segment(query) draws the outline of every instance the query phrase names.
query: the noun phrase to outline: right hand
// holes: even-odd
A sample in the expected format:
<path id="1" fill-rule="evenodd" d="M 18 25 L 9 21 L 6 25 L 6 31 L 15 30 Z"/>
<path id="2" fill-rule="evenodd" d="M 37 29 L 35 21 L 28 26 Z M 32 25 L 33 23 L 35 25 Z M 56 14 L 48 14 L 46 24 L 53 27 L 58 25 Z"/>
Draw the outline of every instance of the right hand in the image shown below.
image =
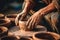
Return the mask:
<path id="1" fill-rule="evenodd" d="M 18 14 L 15 20 L 15 24 L 18 26 L 20 24 L 18 23 L 20 19 L 21 20 L 28 14 L 26 12 L 22 12 Z"/>

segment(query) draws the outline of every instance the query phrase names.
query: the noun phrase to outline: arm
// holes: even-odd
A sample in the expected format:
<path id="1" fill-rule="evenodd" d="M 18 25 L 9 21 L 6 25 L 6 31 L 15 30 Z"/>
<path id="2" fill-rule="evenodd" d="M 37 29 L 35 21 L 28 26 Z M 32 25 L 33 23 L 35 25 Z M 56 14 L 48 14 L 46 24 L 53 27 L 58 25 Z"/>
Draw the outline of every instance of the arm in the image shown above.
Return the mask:
<path id="1" fill-rule="evenodd" d="M 33 4 L 34 4 L 33 0 L 24 0 L 25 4 L 24 8 L 22 12 L 18 14 L 15 20 L 15 24 L 18 25 L 19 25 L 19 20 L 23 20 L 24 18 L 30 10 L 31 9 L 33 8 Z"/>
<path id="2" fill-rule="evenodd" d="M 24 3 L 25 1 L 25 6 L 22 12 L 25 12 L 23 11 L 28 12 L 29 12 L 31 8 L 32 9 L 34 7 L 34 3 L 33 0 L 25 0 Z"/>
<path id="3" fill-rule="evenodd" d="M 36 12 L 35 13 L 35 14 L 31 16 L 28 20 L 26 24 L 27 24 L 28 29 L 33 29 L 37 24 L 41 22 L 43 16 L 49 12 L 55 9 L 54 3 L 53 2 L 51 3 L 47 6 L 43 8 Z"/>
<path id="4" fill-rule="evenodd" d="M 48 14 L 46 13 L 50 12 L 55 9 L 55 6 L 53 2 L 51 3 L 47 6 L 43 8 L 38 11 L 37 12 L 43 15 Z"/>

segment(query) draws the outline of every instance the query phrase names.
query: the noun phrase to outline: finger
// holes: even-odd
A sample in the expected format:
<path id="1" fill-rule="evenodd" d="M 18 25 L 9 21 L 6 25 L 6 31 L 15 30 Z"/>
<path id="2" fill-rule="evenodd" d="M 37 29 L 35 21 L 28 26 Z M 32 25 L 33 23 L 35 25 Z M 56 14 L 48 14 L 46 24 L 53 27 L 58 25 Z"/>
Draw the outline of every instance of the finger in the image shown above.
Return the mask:
<path id="1" fill-rule="evenodd" d="M 23 17 L 21 16 L 20 20 L 23 20 Z"/>
<path id="2" fill-rule="evenodd" d="M 36 27 L 38 23 L 36 21 L 35 26 Z"/>
<path id="3" fill-rule="evenodd" d="M 30 21 L 31 21 L 31 19 L 30 17 L 26 23 L 26 26 L 28 26 Z"/>
<path id="4" fill-rule="evenodd" d="M 33 19 L 32 18 L 28 26 L 29 29 L 33 29 L 32 28 Z"/>
<path id="5" fill-rule="evenodd" d="M 19 17 L 22 16 L 18 14 L 15 20 L 15 24 L 18 25 Z"/>
<path id="6" fill-rule="evenodd" d="M 16 25 L 17 25 L 18 19 L 18 15 L 15 20 Z"/>
<path id="7" fill-rule="evenodd" d="M 31 28 L 32 26 L 32 30 L 33 28 L 35 23 L 35 19 L 34 18 Z"/>
<path id="8" fill-rule="evenodd" d="M 39 22 L 39 18 L 37 18 L 35 23 L 35 27 Z"/>
<path id="9" fill-rule="evenodd" d="M 19 15 L 18 18 L 19 21 L 20 19 L 22 16 L 23 15 Z"/>
<path id="10" fill-rule="evenodd" d="M 22 19 L 26 16 L 26 12 L 24 15 L 23 13 L 20 19 L 20 20 L 24 20 Z"/>
<path id="11" fill-rule="evenodd" d="M 35 22 L 36 19 L 37 18 L 33 19 L 33 22 L 31 28 L 32 26 L 32 30 L 35 26 L 35 24 L 36 20 Z"/>
<path id="12" fill-rule="evenodd" d="M 23 20 L 24 16 L 23 14 L 20 19 L 21 20 Z"/>
<path id="13" fill-rule="evenodd" d="M 36 26 L 39 21 L 38 22 L 38 18 L 35 18 L 33 23 L 32 24 L 32 28 L 34 28 Z"/>
<path id="14" fill-rule="evenodd" d="M 17 26 L 17 20 L 15 18 L 15 23 Z"/>
<path id="15" fill-rule="evenodd" d="M 17 25 L 18 21 L 17 17 L 15 20 L 15 24 Z"/>

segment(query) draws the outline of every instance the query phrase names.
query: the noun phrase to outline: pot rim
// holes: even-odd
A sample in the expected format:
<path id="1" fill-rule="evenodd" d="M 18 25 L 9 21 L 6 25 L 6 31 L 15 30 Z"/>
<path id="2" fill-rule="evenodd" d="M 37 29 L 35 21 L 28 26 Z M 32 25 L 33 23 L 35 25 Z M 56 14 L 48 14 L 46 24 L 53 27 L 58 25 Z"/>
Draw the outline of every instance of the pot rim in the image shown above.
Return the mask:
<path id="1" fill-rule="evenodd" d="M 0 17 L 4 17 L 4 14 L 0 14 Z"/>
<path id="2" fill-rule="evenodd" d="M 1 34 L 8 31 L 8 28 L 4 26 L 1 26 L 0 29 L 1 27 L 2 31 L 0 34 Z"/>
<path id="3" fill-rule="evenodd" d="M 41 33 L 46 33 L 52 35 L 55 39 L 59 39 L 60 38 L 59 34 L 52 32 L 37 32 L 33 34 L 33 40 L 34 38 L 38 39 L 40 39 L 35 36 L 35 35 Z"/>
<path id="4" fill-rule="evenodd" d="M 16 14 L 9 14 L 5 16 L 8 18 L 10 18 L 9 16 L 13 16 L 11 18 L 13 17 L 16 17 L 18 15 Z"/>
<path id="5" fill-rule="evenodd" d="M 5 21 L 5 23 L 0 24 L 0 25 L 4 25 L 10 23 L 11 21 L 10 20 L 6 18 L 7 19 L 0 19 L 1 20 Z"/>

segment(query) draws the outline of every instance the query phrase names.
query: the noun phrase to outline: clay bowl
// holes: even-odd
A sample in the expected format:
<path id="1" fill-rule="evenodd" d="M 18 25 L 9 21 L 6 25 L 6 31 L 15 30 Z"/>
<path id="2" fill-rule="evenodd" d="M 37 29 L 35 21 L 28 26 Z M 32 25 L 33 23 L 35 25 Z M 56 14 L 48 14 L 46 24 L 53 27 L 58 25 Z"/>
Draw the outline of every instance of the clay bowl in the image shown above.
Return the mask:
<path id="1" fill-rule="evenodd" d="M 26 21 L 19 21 L 19 26 L 20 30 L 27 30 L 26 25 Z"/>
<path id="2" fill-rule="evenodd" d="M 15 19 L 17 15 L 18 14 L 9 14 L 5 16 L 7 17 L 5 18 L 9 18 L 11 21 L 15 21 Z"/>
<path id="3" fill-rule="evenodd" d="M 33 39 L 36 40 L 58 40 L 60 37 L 58 34 L 51 32 L 37 32 L 39 33 L 36 33 L 33 35 Z"/>
<path id="4" fill-rule="evenodd" d="M 30 31 L 28 30 L 37 32 L 41 31 L 45 31 L 46 33 L 47 29 L 43 26 L 37 25 L 36 27 L 32 29 L 28 29 L 26 26 L 26 21 L 19 21 L 19 26 L 20 30 L 23 30 Z"/>
<path id="5" fill-rule="evenodd" d="M 32 38 L 21 37 L 19 40 L 32 40 Z"/>
<path id="6" fill-rule="evenodd" d="M 5 18 L 4 14 L 0 14 L 0 19 L 4 19 Z"/>
<path id="7" fill-rule="evenodd" d="M 6 36 L 8 32 L 8 28 L 3 26 L 0 26 L 0 37 Z"/>
<path id="8" fill-rule="evenodd" d="M 2 40 L 19 40 L 14 36 L 7 36 L 2 38 L 0 39 Z"/>
<path id="9" fill-rule="evenodd" d="M 10 20 L 6 18 L 7 19 L 0 19 L 0 26 L 4 26 L 9 27 L 10 23 Z"/>

